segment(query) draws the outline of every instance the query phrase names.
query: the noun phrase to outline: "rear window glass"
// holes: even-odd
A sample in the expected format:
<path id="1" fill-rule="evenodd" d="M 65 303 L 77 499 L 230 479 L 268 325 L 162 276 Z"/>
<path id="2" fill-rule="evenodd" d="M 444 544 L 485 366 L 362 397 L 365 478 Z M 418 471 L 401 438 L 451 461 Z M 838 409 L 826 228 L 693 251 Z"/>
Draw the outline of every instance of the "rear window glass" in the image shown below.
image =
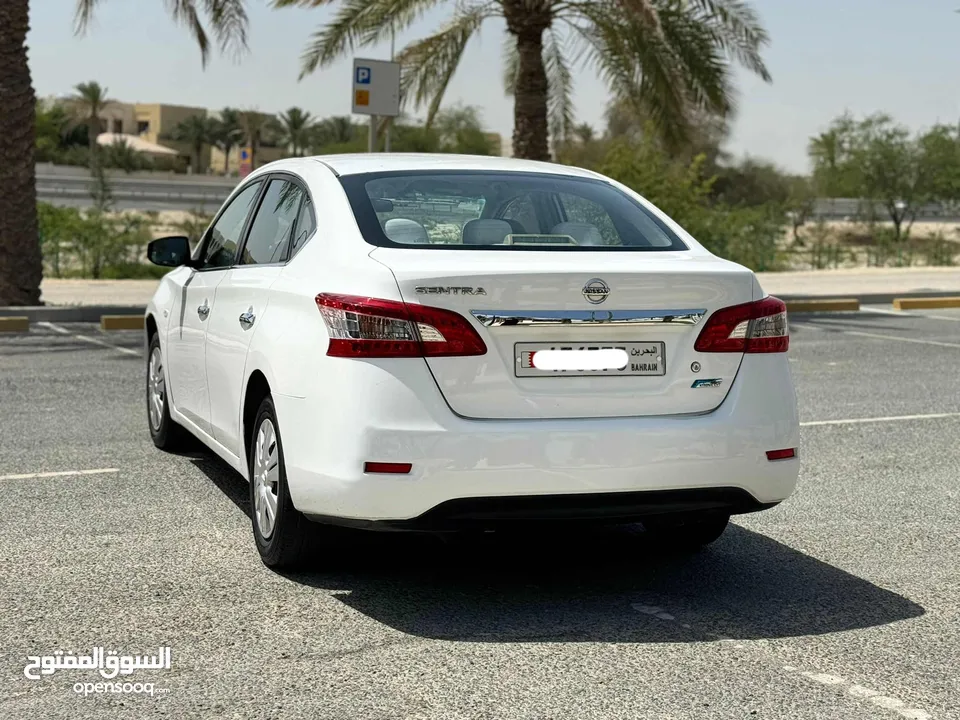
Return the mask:
<path id="1" fill-rule="evenodd" d="M 599 180 L 530 173 L 464 171 L 353 174 L 341 178 L 364 237 L 369 243 L 380 246 L 453 249 L 593 251 L 616 250 L 687 250 L 686 246 L 667 226 L 641 204 L 608 183 Z"/>

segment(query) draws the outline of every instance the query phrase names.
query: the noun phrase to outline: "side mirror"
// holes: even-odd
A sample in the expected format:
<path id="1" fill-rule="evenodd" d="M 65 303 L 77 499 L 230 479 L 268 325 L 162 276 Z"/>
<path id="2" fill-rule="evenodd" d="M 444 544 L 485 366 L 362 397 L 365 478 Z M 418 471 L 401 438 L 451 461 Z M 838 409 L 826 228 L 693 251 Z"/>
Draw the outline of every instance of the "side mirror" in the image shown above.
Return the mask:
<path id="1" fill-rule="evenodd" d="M 171 236 L 153 240 L 148 244 L 147 251 L 148 260 L 157 265 L 175 267 L 188 264 L 190 260 L 190 249 L 188 237 L 179 236 Z"/>

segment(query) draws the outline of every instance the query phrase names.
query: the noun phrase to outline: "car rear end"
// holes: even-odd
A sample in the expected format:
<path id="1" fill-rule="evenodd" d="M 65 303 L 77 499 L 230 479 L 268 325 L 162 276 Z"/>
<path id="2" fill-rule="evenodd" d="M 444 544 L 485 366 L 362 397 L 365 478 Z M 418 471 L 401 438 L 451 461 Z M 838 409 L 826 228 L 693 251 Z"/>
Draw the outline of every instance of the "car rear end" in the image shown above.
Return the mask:
<path id="1" fill-rule="evenodd" d="M 763 294 L 752 272 L 708 253 L 642 200 L 601 179 L 534 173 L 469 171 L 403 171 L 346 175 L 341 180 L 372 262 L 389 272 L 395 286 L 388 292 L 319 292 L 314 300 L 328 336 L 326 359 L 346 400 L 337 402 L 336 417 L 319 439 L 302 424 L 284 434 L 299 447 L 288 467 L 292 497 L 299 510 L 314 518 L 398 528 L 440 529 L 542 519 L 633 520 L 674 513 L 745 513 L 774 505 L 791 494 L 797 480 L 799 435 L 796 401 L 787 358 L 789 340 L 784 303 Z M 316 404 L 331 403 L 329 391 Z"/>

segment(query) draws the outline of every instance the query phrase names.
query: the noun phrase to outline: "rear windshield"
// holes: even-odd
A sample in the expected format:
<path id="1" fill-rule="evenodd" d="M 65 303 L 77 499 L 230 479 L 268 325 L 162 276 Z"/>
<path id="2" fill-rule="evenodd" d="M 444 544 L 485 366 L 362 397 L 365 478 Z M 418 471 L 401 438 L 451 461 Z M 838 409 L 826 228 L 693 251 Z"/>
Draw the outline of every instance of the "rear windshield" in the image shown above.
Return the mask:
<path id="1" fill-rule="evenodd" d="M 639 203 L 611 185 L 600 180 L 531 173 L 467 171 L 421 172 L 357 174 L 340 178 L 364 236 L 368 243 L 381 246 L 449 249 L 593 251 L 614 250 L 663 251 L 687 250 L 685 244 L 661 221 Z"/>

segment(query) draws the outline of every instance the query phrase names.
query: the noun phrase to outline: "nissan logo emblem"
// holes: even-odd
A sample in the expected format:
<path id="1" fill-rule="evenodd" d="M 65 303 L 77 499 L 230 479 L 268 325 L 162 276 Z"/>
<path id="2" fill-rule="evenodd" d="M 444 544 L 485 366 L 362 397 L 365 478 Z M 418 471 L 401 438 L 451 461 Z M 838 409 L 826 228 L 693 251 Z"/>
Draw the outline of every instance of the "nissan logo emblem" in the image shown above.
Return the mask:
<path id="1" fill-rule="evenodd" d="M 598 278 L 590 279 L 583 287 L 582 292 L 585 299 L 592 304 L 599 304 L 605 301 L 610 292 L 609 286 L 602 280 Z"/>

